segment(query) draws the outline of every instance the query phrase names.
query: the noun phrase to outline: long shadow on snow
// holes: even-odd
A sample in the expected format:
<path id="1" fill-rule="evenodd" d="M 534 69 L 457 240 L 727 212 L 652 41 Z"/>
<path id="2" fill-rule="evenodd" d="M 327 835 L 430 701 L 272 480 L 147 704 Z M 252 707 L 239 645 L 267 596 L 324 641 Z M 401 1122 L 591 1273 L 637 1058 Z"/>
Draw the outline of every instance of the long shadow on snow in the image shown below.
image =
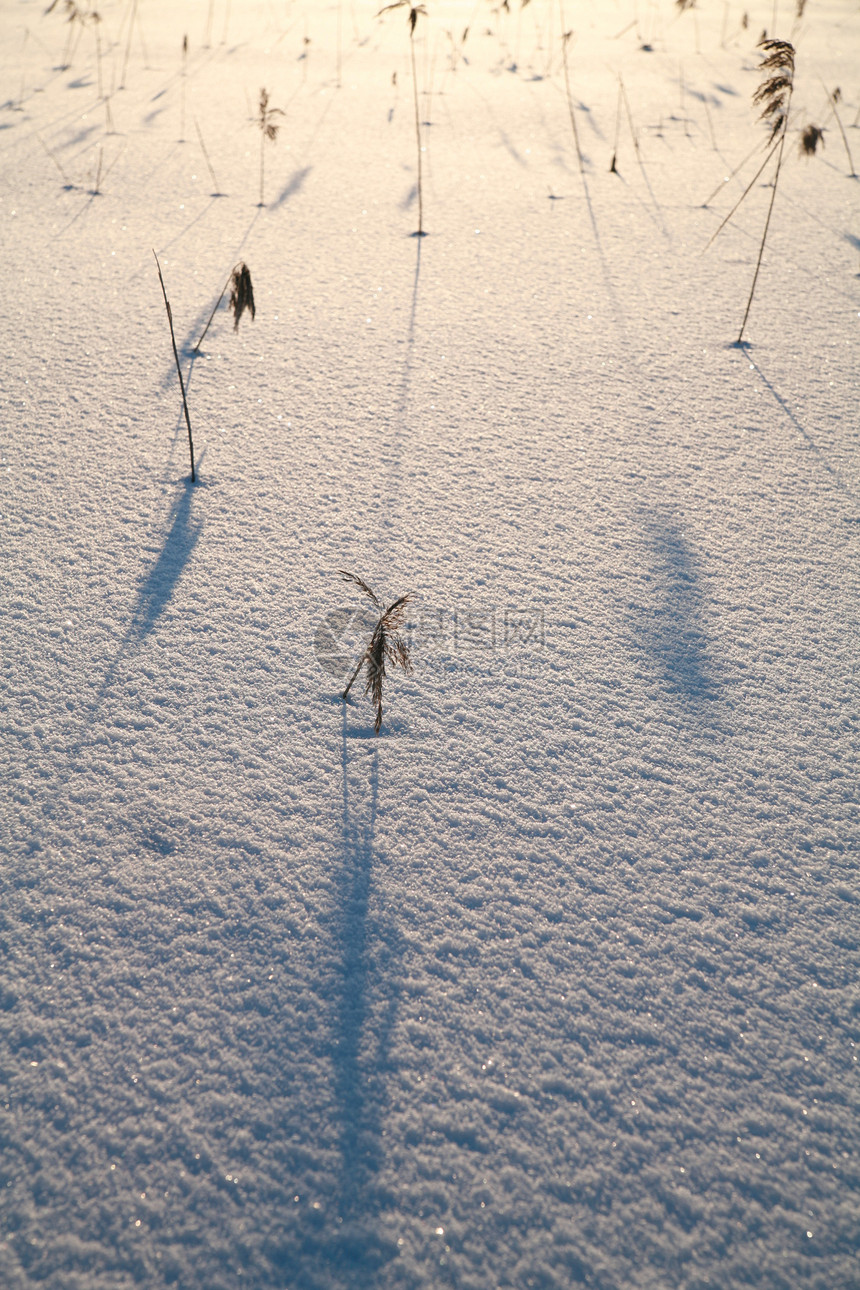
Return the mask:
<path id="1" fill-rule="evenodd" d="M 174 505 L 168 518 L 169 524 L 161 550 L 140 587 L 126 641 L 133 640 L 140 644 L 152 630 L 171 599 L 177 583 L 189 561 L 202 530 L 202 521 L 191 522 L 192 497 L 195 490 L 189 479 L 185 483 L 182 493 Z"/>
<path id="2" fill-rule="evenodd" d="M 380 1215 L 393 1204 L 378 1180 L 383 1161 L 382 1120 L 385 1099 L 384 1078 L 399 999 L 399 985 L 393 963 L 401 954 L 399 938 L 372 913 L 374 845 L 379 787 L 379 753 L 362 748 L 359 759 L 370 768 L 363 808 L 351 800 L 347 708 L 344 704 L 342 747 L 342 861 L 334 926 L 341 947 L 335 968 L 335 996 L 332 1002 L 332 1058 L 339 1169 L 327 1216 L 297 1232 L 298 1266 L 293 1261 L 290 1284 L 298 1290 L 372 1290 L 376 1274 L 398 1254 L 397 1244 L 382 1231 Z"/>
<path id="3" fill-rule="evenodd" d="M 416 240 L 416 258 L 402 372 L 394 408 L 394 433 L 392 439 L 385 447 L 383 458 L 386 468 L 385 504 L 382 512 L 387 533 L 400 527 L 398 521 L 399 501 L 401 490 L 404 444 L 411 383 L 415 341 L 417 307 L 421 265 L 422 240 L 419 236 Z"/>
<path id="4" fill-rule="evenodd" d="M 143 643 L 154 628 L 171 599 L 178 581 L 189 562 L 202 530 L 202 521 L 192 521 L 192 501 L 195 487 L 188 478 L 179 497 L 173 504 L 168 517 L 168 526 L 159 552 L 139 588 L 130 623 L 100 686 L 81 733 L 72 750 L 73 756 L 80 753 L 86 734 L 96 723 L 103 703 L 112 685 L 121 664 L 131 650 Z"/>
<path id="5" fill-rule="evenodd" d="M 692 709 L 719 698 L 721 687 L 705 628 L 705 599 L 695 558 L 682 532 L 671 520 L 659 522 L 655 518 L 646 535 L 650 555 L 647 581 L 654 594 L 648 603 L 633 606 L 639 612 L 632 624 L 637 644 L 646 653 L 658 672 L 664 688 Z"/>
<path id="6" fill-rule="evenodd" d="M 269 205 L 269 211 L 279 208 L 293 196 L 300 192 L 312 170 L 311 166 L 304 166 L 294 171 L 281 191 Z"/>
<path id="7" fill-rule="evenodd" d="M 730 348 L 737 349 L 744 353 L 752 368 L 756 371 L 764 386 L 787 419 L 805 442 L 807 448 L 816 454 L 817 461 L 831 476 L 840 488 L 856 501 L 855 493 L 846 483 L 838 467 L 833 464 L 826 453 L 805 428 L 793 411 L 786 396 L 782 395 L 763 370 L 759 361 L 753 356 L 750 345 L 746 342 L 734 343 Z"/>

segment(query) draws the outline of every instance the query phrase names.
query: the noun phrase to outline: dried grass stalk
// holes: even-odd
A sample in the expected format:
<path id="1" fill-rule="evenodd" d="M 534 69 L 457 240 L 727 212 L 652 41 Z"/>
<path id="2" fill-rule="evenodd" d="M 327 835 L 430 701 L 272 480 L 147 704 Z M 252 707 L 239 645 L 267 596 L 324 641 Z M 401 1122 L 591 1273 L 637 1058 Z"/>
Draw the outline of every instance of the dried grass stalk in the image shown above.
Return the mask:
<path id="1" fill-rule="evenodd" d="M 407 608 L 414 598 L 411 593 L 407 593 L 385 608 L 367 583 L 356 575 L 340 570 L 341 578 L 357 585 L 381 612 L 367 646 L 346 686 L 342 696 L 345 701 L 352 686 L 362 667 L 366 665 L 365 694 L 370 696 L 376 711 L 374 727 L 377 736 L 381 727 L 383 708 L 383 686 L 386 675 L 386 664 L 399 667 L 408 674 L 413 671 L 409 648 L 400 631 L 406 620 Z"/>
<path id="2" fill-rule="evenodd" d="M 771 73 L 753 95 L 753 103 L 762 107 L 760 119 L 766 122 L 770 130 L 770 143 L 776 147 L 777 156 L 768 211 L 758 255 L 756 267 L 737 343 L 741 344 L 749 314 L 761 265 L 780 175 L 794 82 L 795 60 L 795 51 L 792 43 L 773 39 L 765 39 L 759 42 L 764 54 L 759 70 Z"/>
<path id="3" fill-rule="evenodd" d="M 234 331 L 238 328 L 239 320 L 244 309 L 248 307 L 253 321 L 255 317 L 255 307 L 252 282 L 248 266 L 242 261 L 233 268 L 217 300 L 201 335 L 193 348 L 195 352 L 198 352 L 227 290 L 231 291 L 229 306 L 234 311 Z"/>
<path id="4" fill-rule="evenodd" d="M 154 248 L 153 253 L 156 260 L 157 268 L 168 319 L 176 367 L 178 374 L 187 429 L 191 464 L 191 475 L 192 483 L 196 483 L 196 475 L 192 434 L 184 381 L 179 360 L 175 337 L 171 307 L 167 295 L 159 260 Z"/>
<path id="5" fill-rule="evenodd" d="M 813 124 L 809 124 L 803 130 L 800 137 L 799 149 L 802 154 L 808 156 L 815 155 L 820 142 L 822 148 L 824 148 L 824 135 L 823 130 Z"/>
<path id="6" fill-rule="evenodd" d="M 384 6 L 376 15 L 378 17 L 392 10 L 405 7 L 408 11 L 408 21 L 410 37 L 410 47 L 413 93 L 414 114 L 417 154 L 417 190 L 419 210 L 419 222 L 415 236 L 424 237 L 423 218 L 422 153 L 416 64 L 414 42 L 415 27 L 419 16 L 427 16 L 427 10 L 423 4 L 413 5 L 410 0 L 394 0 L 394 2 Z"/>
<path id="7" fill-rule="evenodd" d="M 284 112 L 280 109 L 269 106 L 269 94 L 265 88 L 261 88 L 258 109 L 257 124 L 261 131 L 260 178 L 260 195 L 259 206 L 264 207 L 264 156 L 266 139 L 274 143 L 280 126 L 275 123 L 274 117 L 284 116 Z"/>
<path id="8" fill-rule="evenodd" d="M 229 306 L 234 314 L 234 331 L 238 329 L 239 322 L 243 312 L 247 307 L 253 320 L 255 319 L 255 304 L 251 276 L 247 264 L 243 263 L 233 270 L 231 281 L 231 292 Z"/>

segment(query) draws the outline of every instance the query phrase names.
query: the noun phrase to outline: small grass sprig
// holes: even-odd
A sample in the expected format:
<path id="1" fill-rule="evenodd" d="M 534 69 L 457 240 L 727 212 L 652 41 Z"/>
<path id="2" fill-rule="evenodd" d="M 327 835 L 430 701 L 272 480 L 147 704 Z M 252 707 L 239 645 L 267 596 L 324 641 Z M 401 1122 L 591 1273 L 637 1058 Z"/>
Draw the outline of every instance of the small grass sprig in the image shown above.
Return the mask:
<path id="1" fill-rule="evenodd" d="M 340 574 L 343 579 L 358 586 L 371 601 L 380 614 L 368 644 L 343 692 L 344 702 L 362 667 L 366 666 L 365 694 L 370 696 L 376 710 L 374 729 L 378 736 L 382 724 L 383 706 L 383 684 L 387 675 L 386 664 L 399 667 L 408 674 L 413 671 L 409 647 L 399 632 L 405 622 L 407 608 L 414 598 L 410 592 L 402 596 L 386 608 L 366 582 L 356 575 L 340 570 Z"/>
<path id="2" fill-rule="evenodd" d="M 266 141 L 275 142 L 280 126 L 275 122 L 274 118 L 285 115 L 282 109 L 269 106 L 269 94 L 265 88 L 261 88 L 258 107 L 257 124 L 261 132 L 260 173 L 260 195 L 259 206 L 264 207 L 264 167 L 265 145 Z"/>
<path id="3" fill-rule="evenodd" d="M 198 352 L 220 305 L 226 293 L 230 290 L 229 308 L 234 312 L 234 331 L 238 329 L 239 321 L 245 309 L 249 311 L 253 322 L 256 313 L 252 281 L 249 268 L 245 262 L 240 262 L 232 270 L 220 293 L 202 333 L 193 348 L 195 352 Z"/>
<path id="4" fill-rule="evenodd" d="M 802 155 L 809 156 L 815 155 L 819 144 L 824 148 L 824 133 L 821 128 L 813 124 L 809 124 L 803 130 L 800 137 L 799 148 Z"/>
<path id="5" fill-rule="evenodd" d="M 841 92 L 838 86 L 830 93 L 825 84 L 824 88 L 827 95 L 830 111 L 836 121 L 841 136 L 848 160 L 850 169 L 849 178 L 857 179 L 857 175 L 848 141 L 837 106 L 841 98 Z"/>

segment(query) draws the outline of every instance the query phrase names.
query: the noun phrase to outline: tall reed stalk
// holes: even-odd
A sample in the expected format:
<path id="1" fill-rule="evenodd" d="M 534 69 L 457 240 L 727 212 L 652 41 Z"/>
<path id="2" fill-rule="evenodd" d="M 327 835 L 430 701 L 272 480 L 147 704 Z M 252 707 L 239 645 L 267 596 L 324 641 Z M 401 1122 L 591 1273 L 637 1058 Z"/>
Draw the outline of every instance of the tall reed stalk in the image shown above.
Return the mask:
<path id="1" fill-rule="evenodd" d="M 173 350 L 182 398 L 185 419 L 187 428 L 191 467 L 191 477 L 192 483 L 196 483 L 196 474 L 192 433 L 184 381 L 177 349 L 173 324 L 172 310 L 167 295 L 161 268 L 157 254 L 153 248 L 153 254 L 156 261 L 161 288 L 168 318 Z"/>
<path id="2" fill-rule="evenodd" d="M 423 4 L 413 5 L 410 0 L 395 0 L 395 3 L 386 5 L 378 12 L 377 17 L 391 10 L 406 7 L 408 11 L 408 17 L 413 94 L 414 116 L 417 156 L 417 192 L 419 213 L 418 228 L 414 236 L 425 237 L 423 221 L 422 147 L 421 142 L 419 100 L 414 41 L 415 28 L 419 16 L 427 16 L 427 10 Z"/>
<path id="3" fill-rule="evenodd" d="M 743 319 L 736 343 L 742 342 L 760 270 L 775 200 L 782 163 L 794 83 L 795 51 L 791 43 L 774 39 L 760 41 L 764 54 L 759 70 L 770 74 L 753 95 L 753 103 L 762 107 L 761 118 L 770 128 L 770 143 L 776 150 L 776 163 L 772 183 L 772 191 L 753 278 Z"/>
<path id="4" fill-rule="evenodd" d="M 280 127 L 274 121 L 275 117 L 284 115 L 283 110 L 269 106 L 269 95 L 267 89 L 261 88 L 259 101 L 257 123 L 261 133 L 260 174 L 260 195 L 259 206 L 264 207 L 264 166 L 265 144 L 267 140 L 274 142 Z"/>

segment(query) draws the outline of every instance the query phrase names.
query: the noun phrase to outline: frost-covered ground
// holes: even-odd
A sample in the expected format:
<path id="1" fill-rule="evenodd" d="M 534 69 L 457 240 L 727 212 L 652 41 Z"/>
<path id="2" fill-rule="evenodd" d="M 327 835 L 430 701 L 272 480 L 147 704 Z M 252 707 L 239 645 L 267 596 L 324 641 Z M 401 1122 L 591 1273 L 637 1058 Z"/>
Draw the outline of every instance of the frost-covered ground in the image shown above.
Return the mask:
<path id="1" fill-rule="evenodd" d="M 860 164 L 860 11 L 854 0 L 810 0 L 798 25 L 788 1 L 711 2 L 679 16 L 671 3 L 565 3 L 572 89 L 586 172 L 579 174 L 564 89 L 558 6 L 431 1 L 414 34 L 423 102 L 426 239 L 416 239 L 414 124 L 406 11 L 375 19 L 375 3 L 105 1 L 98 35 L 111 122 L 100 98 L 94 27 L 70 28 L 40 0 L 0 0 L 2 308 L 2 880 L 0 900 L 0 1281 L 7 1290 L 517 1288 L 851 1288 L 860 1284 L 860 952 L 857 784 L 858 339 L 859 195 L 825 91 L 841 87 L 840 117 Z M 336 574 L 353 569 L 388 598 L 414 589 L 414 676 L 392 676 L 380 738 L 362 694 L 345 709 L 325 651 L 327 614 L 362 605 Z M 757 41 L 774 16 L 799 53 L 792 126 L 745 348 L 735 348 L 771 190 L 759 184 L 706 255 L 702 249 L 762 158 Z M 197 357 L 190 350 L 236 260 L 250 265 L 258 311 L 235 331 L 223 305 Z M 190 487 L 185 429 L 152 248 L 158 250 L 176 321 L 201 472 Z M 259 87 L 286 113 L 266 154 L 266 206 L 259 209 Z M 617 175 L 609 173 L 622 73 L 640 156 L 622 108 Z M 826 126 L 824 152 L 801 160 L 797 132 L 806 123 Z M 760 151 L 705 209 L 706 198 L 757 145 Z M 224 195 L 214 197 L 197 127 Z"/>

